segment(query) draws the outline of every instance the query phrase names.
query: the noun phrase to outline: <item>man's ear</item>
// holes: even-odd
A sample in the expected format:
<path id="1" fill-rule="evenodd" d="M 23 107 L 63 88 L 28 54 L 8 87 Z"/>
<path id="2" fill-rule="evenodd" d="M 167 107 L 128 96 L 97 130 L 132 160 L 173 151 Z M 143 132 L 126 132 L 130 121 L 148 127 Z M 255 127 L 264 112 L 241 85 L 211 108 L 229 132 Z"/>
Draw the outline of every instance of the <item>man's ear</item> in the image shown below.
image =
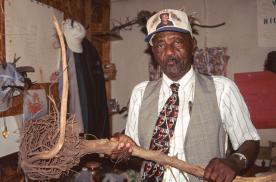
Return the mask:
<path id="1" fill-rule="evenodd" d="M 149 48 L 152 54 L 154 52 L 153 48 L 154 50 L 154 46 L 151 44 L 153 43 L 149 44 Z"/>
<path id="2" fill-rule="evenodd" d="M 197 45 L 197 41 L 195 37 L 192 37 L 192 51 L 194 55 L 195 50 L 198 48 Z"/>

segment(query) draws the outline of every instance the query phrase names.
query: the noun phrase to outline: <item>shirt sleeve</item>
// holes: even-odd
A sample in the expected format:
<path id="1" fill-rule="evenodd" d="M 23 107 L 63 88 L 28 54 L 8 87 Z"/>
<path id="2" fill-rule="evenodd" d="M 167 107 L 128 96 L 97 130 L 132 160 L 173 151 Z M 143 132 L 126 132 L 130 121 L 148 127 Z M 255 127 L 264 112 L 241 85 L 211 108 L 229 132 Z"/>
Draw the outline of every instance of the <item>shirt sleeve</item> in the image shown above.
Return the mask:
<path id="1" fill-rule="evenodd" d="M 221 113 L 222 121 L 230 139 L 234 150 L 237 150 L 241 144 L 247 140 L 261 140 L 254 126 L 251 121 L 249 112 L 244 100 L 237 86 L 232 80 L 226 78 L 223 80 L 221 95 L 218 99 L 219 106 Z"/>
<path id="2" fill-rule="evenodd" d="M 139 112 L 143 96 L 145 88 L 148 82 L 149 81 L 144 81 L 146 82 L 143 82 L 134 87 L 134 88 L 132 92 L 129 105 L 128 116 L 125 130 L 125 134 L 132 138 L 138 146 L 139 145 L 138 130 L 138 124 Z"/>

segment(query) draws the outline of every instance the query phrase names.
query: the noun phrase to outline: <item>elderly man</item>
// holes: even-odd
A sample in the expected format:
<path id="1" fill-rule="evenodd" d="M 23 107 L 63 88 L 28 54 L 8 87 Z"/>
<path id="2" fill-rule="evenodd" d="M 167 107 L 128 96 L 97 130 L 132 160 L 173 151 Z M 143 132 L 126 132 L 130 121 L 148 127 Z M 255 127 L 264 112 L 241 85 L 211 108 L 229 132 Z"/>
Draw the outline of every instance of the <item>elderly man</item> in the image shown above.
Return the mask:
<path id="1" fill-rule="evenodd" d="M 139 84 L 133 89 L 130 103 L 127 123 L 125 131 L 125 135 L 114 136 L 113 140 L 119 140 L 118 149 L 127 149 L 131 154 L 133 145 L 138 145 L 144 148 L 154 150 L 160 150 L 170 156 L 174 156 L 189 163 L 205 166 L 204 180 L 219 182 L 230 182 L 250 165 L 255 161 L 259 148 L 259 136 L 250 119 L 249 112 L 237 87 L 231 80 L 221 76 L 207 76 L 199 74 L 192 66 L 193 60 L 193 53 L 196 46 L 192 36 L 192 30 L 185 12 L 171 9 L 167 9 L 158 12 L 149 19 L 147 23 L 148 34 L 145 39 L 151 46 L 154 57 L 159 64 L 163 72 L 163 77 L 157 81 L 146 81 Z M 170 169 L 151 161 L 144 161 L 141 170 L 141 181 L 176 181 L 180 182 L 187 181 L 201 181 L 174 168 Z M 159 15 L 167 13 L 172 24 L 168 26 L 157 27 L 161 20 Z M 228 136 L 235 151 L 230 155 L 226 155 L 226 149 Z"/>

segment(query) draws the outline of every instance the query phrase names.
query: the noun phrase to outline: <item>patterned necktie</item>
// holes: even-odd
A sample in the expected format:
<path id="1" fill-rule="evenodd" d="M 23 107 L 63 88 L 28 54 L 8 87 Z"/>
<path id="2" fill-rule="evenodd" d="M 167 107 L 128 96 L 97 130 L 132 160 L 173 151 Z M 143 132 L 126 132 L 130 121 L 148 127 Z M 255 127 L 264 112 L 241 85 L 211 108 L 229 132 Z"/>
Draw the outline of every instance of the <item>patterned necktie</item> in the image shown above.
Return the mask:
<path id="1" fill-rule="evenodd" d="M 178 92 L 179 84 L 177 83 L 173 83 L 170 87 L 172 91 L 172 95 L 169 97 L 161 111 L 157 120 L 153 133 L 150 145 L 150 149 L 153 150 L 162 150 L 163 153 L 168 154 L 170 145 L 170 140 L 173 136 L 175 125 L 177 120 L 178 112 L 179 101 Z M 142 176 L 143 180 L 156 178 L 155 179 L 155 181 L 162 181 L 163 175 L 165 170 L 164 166 L 163 166 L 151 161 L 147 161 L 145 164 L 144 169 Z"/>

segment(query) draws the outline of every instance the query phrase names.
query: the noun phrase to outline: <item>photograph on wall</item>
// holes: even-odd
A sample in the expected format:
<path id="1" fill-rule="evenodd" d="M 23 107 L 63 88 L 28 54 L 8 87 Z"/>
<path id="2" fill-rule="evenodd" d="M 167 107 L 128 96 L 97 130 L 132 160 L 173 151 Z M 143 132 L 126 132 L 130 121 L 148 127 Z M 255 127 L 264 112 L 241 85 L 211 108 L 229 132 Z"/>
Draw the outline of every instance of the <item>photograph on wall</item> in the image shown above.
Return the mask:
<path id="1" fill-rule="evenodd" d="M 24 95 L 23 112 L 23 120 L 26 121 L 30 120 L 31 119 L 38 119 L 48 113 L 48 107 L 46 93 L 44 89 L 38 89 L 34 90 L 28 90 L 28 92 Z"/>

